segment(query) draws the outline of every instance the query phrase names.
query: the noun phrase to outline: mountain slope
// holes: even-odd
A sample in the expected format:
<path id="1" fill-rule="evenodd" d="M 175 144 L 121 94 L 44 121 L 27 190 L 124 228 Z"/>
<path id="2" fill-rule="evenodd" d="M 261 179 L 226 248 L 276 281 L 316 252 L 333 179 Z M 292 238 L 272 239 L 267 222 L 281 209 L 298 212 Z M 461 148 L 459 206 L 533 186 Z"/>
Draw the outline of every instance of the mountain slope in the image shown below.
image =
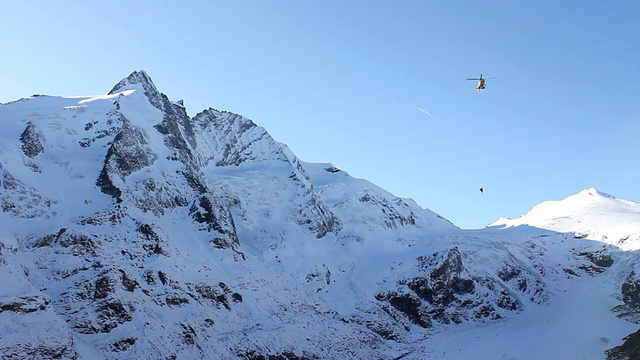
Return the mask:
<path id="1" fill-rule="evenodd" d="M 595 208 L 611 218 L 609 225 L 591 229 L 598 241 L 569 234 L 542 221 L 539 228 L 521 226 L 465 231 L 409 199 L 399 198 L 363 179 L 356 179 L 335 165 L 303 162 L 254 122 L 239 115 L 209 108 L 190 118 L 181 102 L 172 102 L 156 88 L 147 74 L 139 70 L 121 81 L 107 95 L 74 97 L 34 96 L 0 106 L 4 132 L 0 133 L 0 276 L 7 280 L 0 291 L 0 354 L 6 358 L 167 358 L 255 359 L 372 358 L 470 358 L 466 349 L 482 348 L 474 357 L 535 359 L 549 352 L 527 348 L 531 343 L 502 332 L 530 321 L 529 335 L 542 330 L 548 320 L 560 316 L 562 305 L 586 295 L 593 298 L 583 310 L 599 314 L 600 329 L 587 318 L 572 345 L 556 349 L 556 354 L 597 358 L 634 330 L 635 325 L 616 317 L 609 307 L 620 306 L 617 313 L 637 314 L 632 255 L 601 243 L 601 235 L 636 222 L 618 200 L 580 212 L 584 204 L 569 208 L 569 215 L 584 222 Z M 567 328 L 553 327 L 546 340 L 560 345 Z M 512 344 L 486 337 L 483 329 L 504 335 Z M 572 322 L 581 315 L 578 311 L 562 318 Z M 627 219 L 615 215 L 618 210 L 629 215 Z M 619 285 L 628 291 L 616 294 Z M 542 210 L 553 215 L 557 209 Z"/>
<path id="2" fill-rule="evenodd" d="M 544 202 L 534 207 L 518 219 L 500 219 L 489 226 L 509 226 L 528 225 L 552 230 L 560 232 L 573 232 L 577 236 L 604 242 L 628 251 L 640 249 L 640 204 L 634 202 L 616 198 L 610 195 L 600 192 L 593 188 L 583 190 L 577 194 L 560 201 L 554 201 Z"/>

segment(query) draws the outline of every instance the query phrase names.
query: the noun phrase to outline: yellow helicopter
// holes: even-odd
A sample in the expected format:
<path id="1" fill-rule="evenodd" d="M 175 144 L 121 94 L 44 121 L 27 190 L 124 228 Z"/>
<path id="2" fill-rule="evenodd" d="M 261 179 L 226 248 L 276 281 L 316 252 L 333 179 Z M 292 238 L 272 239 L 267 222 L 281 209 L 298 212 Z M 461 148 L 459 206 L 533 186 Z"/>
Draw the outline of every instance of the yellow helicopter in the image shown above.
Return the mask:
<path id="1" fill-rule="evenodd" d="M 485 89 L 485 82 L 487 78 L 483 78 L 482 73 L 479 78 L 467 78 L 467 80 L 477 80 L 478 82 L 476 89 L 478 91 Z M 495 78 L 490 78 L 493 79 Z"/>

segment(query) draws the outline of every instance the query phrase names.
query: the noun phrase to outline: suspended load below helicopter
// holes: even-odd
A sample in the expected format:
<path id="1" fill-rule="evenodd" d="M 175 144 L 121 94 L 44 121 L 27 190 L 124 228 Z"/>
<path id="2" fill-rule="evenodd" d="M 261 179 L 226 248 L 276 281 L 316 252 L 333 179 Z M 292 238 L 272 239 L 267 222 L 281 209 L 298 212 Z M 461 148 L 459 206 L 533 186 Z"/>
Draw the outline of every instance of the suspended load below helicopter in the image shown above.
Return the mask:
<path id="1" fill-rule="evenodd" d="M 478 82 L 476 89 L 478 91 L 485 89 L 485 82 L 487 78 L 483 78 L 482 73 L 479 78 L 467 78 L 467 80 L 477 80 Z M 490 78 L 493 79 L 495 78 Z"/>

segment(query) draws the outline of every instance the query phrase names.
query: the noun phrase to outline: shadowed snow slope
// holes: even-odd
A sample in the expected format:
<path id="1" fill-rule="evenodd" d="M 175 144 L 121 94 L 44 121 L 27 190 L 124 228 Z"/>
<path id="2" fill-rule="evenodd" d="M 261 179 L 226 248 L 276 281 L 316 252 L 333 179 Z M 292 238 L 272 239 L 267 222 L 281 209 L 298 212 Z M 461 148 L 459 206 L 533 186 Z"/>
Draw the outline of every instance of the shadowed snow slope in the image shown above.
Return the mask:
<path id="1" fill-rule="evenodd" d="M 622 338 L 636 330 L 640 304 L 640 271 L 635 251 L 638 243 L 638 204 L 614 198 L 590 189 L 559 202 L 542 203 L 517 220 L 502 219 L 486 229 L 465 231 L 410 199 L 400 198 L 363 179 L 357 179 L 333 164 L 301 162 L 286 145 L 275 141 L 266 130 L 241 115 L 209 108 L 190 118 L 181 101 L 173 102 L 158 90 L 144 71 L 137 71 L 121 81 L 106 95 L 73 97 L 35 96 L 0 105 L 0 279 L 0 357 L 10 359 L 421 359 L 602 359 L 609 348 L 611 357 L 636 349 L 632 340 Z"/>

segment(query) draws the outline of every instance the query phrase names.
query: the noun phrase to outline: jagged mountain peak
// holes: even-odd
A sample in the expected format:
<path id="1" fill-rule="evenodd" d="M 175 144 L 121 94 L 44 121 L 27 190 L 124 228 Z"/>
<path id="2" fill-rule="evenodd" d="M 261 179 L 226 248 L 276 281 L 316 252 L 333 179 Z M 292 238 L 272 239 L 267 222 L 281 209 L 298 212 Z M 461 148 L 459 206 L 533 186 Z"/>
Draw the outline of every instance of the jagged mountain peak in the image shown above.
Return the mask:
<path id="1" fill-rule="evenodd" d="M 130 85 L 140 84 L 147 90 L 152 90 L 157 93 L 158 91 L 150 76 L 143 70 L 138 70 L 133 72 L 128 76 L 116 84 L 108 94 L 114 94 L 121 91 L 125 88 Z"/>
<path id="2" fill-rule="evenodd" d="M 112 95 L 123 91 L 132 89 L 135 90 L 139 86 L 147 97 L 152 105 L 162 111 L 165 111 L 167 107 L 165 99 L 163 99 L 163 94 L 157 89 L 150 76 L 143 70 L 134 71 L 134 72 L 119 82 L 108 92 L 108 95 Z"/>

